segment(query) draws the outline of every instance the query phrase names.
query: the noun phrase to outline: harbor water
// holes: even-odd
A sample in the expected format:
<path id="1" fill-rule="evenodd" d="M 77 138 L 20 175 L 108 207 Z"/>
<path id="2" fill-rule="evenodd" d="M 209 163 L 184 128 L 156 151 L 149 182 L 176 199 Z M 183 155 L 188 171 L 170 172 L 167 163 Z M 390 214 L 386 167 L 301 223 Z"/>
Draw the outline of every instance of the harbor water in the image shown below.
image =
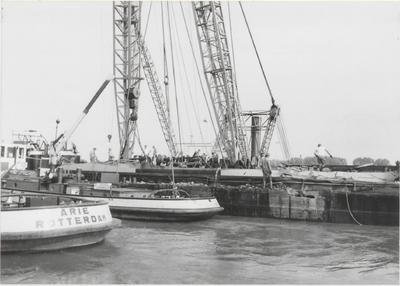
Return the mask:
<path id="1" fill-rule="evenodd" d="M 346 224 L 334 224 L 259 218 L 224 216 L 216 216 L 206 221 L 184 223 L 143 222 L 123 220 L 121 227 L 111 231 L 104 242 L 93 246 L 43 253 L 1 254 L 1 284 L 8 284 L 320 284 L 399 284 L 399 227 L 365 226 Z"/>

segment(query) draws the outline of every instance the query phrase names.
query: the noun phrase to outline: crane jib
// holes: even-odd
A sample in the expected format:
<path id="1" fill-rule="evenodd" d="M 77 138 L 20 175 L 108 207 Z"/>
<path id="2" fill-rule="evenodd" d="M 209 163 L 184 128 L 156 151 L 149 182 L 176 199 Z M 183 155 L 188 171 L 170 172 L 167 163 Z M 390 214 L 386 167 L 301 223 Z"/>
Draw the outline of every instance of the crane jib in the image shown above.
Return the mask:
<path id="1" fill-rule="evenodd" d="M 106 87 L 108 84 L 112 79 L 107 79 L 102 85 L 96 93 L 89 103 L 83 111 L 83 113 L 87 114 L 92 106 L 95 102 Z"/>

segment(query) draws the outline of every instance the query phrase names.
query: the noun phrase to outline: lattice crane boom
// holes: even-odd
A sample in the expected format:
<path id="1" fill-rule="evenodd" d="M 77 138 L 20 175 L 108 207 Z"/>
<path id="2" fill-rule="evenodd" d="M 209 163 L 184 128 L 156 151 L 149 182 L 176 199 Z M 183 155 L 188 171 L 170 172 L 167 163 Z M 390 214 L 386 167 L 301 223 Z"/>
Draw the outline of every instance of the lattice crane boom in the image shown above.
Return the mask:
<path id="1" fill-rule="evenodd" d="M 233 71 L 231 63 L 227 38 L 220 1 L 193 1 L 192 5 L 195 16 L 199 44 L 202 55 L 202 59 L 204 71 L 214 111 L 214 115 L 216 119 L 219 131 L 217 141 L 221 141 L 229 159 L 234 163 L 237 159 L 237 146 L 242 155 L 247 157 L 248 153 L 244 134 L 240 108 L 234 83 Z"/>
<path id="2" fill-rule="evenodd" d="M 260 153 L 268 153 L 268 152 L 272 138 L 273 132 L 275 128 L 276 122 L 280 112 L 280 108 L 273 105 L 273 106 L 269 112 L 269 116 L 267 120 L 266 128 L 262 142 L 260 150 Z"/>
<path id="3" fill-rule="evenodd" d="M 149 87 L 152 98 L 158 117 L 164 136 L 166 142 L 170 151 L 173 156 L 177 156 L 178 155 L 174 132 L 172 126 L 170 119 L 170 114 L 165 100 L 162 91 L 161 85 L 157 75 L 156 70 L 149 51 L 145 42 L 143 38 L 140 38 L 141 54 L 141 58 L 142 60 L 144 73 Z"/>
<path id="4" fill-rule="evenodd" d="M 138 106 L 138 101 L 140 86 L 140 48 L 139 44 L 140 26 L 140 17 L 141 3 L 138 1 L 122 1 L 118 2 L 113 2 L 113 16 L 114 26 L 113 30 L 114 42 L 114 52 L 113 57 L 114 73 L 116 77 L 114 82 L 115 98 L 117 113 L 118 127 L 120 147 L 120 158 L 127 159 L 131 158 L 135 139 L 134 137 L 136 125 Z"/>

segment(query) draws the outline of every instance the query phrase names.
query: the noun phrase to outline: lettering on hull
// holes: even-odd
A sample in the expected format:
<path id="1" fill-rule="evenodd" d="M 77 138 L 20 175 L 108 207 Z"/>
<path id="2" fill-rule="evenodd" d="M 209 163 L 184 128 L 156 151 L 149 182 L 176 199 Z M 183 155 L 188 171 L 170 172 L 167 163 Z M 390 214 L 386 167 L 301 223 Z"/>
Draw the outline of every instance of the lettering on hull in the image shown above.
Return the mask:
<path id="1" fill-rule="evenodd" d="M 99 215 L 90 215 L 89 209 L 85 207 L 86 208 L 70 208 L 66 209 L 66 208 L 61 209 L 61 218 L 56 219 L 42 220 L 36 220 L 36 229 L 41 229 L 49 227 L 49 228 L 60 227 L 77 226 L 81 225 L 107 221 L 107 217 L 103 214 Z"/>

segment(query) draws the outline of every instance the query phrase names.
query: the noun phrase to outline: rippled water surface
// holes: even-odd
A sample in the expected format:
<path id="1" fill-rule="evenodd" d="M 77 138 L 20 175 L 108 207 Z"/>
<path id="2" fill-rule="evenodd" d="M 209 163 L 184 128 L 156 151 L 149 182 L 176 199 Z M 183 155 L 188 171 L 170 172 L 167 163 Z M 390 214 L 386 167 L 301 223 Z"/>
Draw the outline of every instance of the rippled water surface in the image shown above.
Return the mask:
<path id="1" fill-rule="evenodd" d="M 184 223 L 154 223 L 123 220 L 121 227 L 111 231 L 104 242 L 93 246 L 45 253 L 3 254 L 1 258 L 1 284 L 199 284 L 376 284 L 399 284 L 399 227 L 366 226 L 303 222 L 258 218 L 251 218 L 224 216 L 217 216 L 207 221 Z"/>

